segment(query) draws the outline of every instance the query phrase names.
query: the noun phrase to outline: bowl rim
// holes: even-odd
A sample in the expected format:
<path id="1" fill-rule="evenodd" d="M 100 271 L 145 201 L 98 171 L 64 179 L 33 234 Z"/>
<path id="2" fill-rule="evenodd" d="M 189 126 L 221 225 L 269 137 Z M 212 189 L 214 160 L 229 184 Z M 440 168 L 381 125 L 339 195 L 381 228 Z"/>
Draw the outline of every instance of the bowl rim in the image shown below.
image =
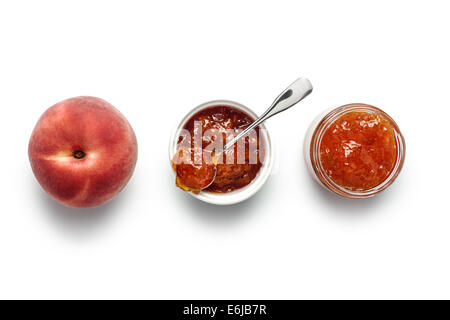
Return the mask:
<path id="1" fill-rule="evenodd" d="M 261 189 L 264 184 L 272 173 L 274 161 L 271 139 L 265 124 L 261 124 L 260 126 L 265 142 L 265 159 L 256 177 L 246 186 L 227 193 L 217 193 L 201 191 L 198 195 L 190 192 L 188 193 L 195 198 L 208 203 L 218 205 L 229 205 L 238 203 L 248 199 Z M 175 175 L 170 162 L 176 151 L 177 142 L 180 131 L 188 120 L 197 112 L 212 106 L 221 105 L 229 106 L 240 110 L 246 113 L 255 119 L 258 118 L 257 114 L 247 107 L 237 102 L 229 100 L 220 99 L 218 100 L 212 100 L 201 104 L 194 108 L 185 115 L 172 132 L 169 142 L 169 164 L 174 175 Z"/>

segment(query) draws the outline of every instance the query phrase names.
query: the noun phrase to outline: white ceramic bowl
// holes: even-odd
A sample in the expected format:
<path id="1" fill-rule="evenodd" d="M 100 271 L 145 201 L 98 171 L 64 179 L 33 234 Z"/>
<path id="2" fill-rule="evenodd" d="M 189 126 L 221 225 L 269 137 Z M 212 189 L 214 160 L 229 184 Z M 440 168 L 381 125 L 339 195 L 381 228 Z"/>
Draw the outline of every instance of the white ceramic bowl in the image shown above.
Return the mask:
<path id="1" fill-rule="evenodd" d="M 241 202 L 253 196 L 264 184 L 271 173 L 273 168 L 273 156 L 270 137 L 264 124 L 260 124 L 260 132 L 265 142 L 265 157 L 262 166 L 257 175 L 252 181 L 251 183 L 244 187 L 227 193 L 216 193 L 205 191 L 203 191 L 198 194 L 189 193 L 194 197 L 205 202 L 218 205 L 229 205 Z M 254 120 L 258 117 L 252 110 L 238 103 L 227 100 L 214 100 L 200 105 L 189 112 L 181 121 L 171 135 L 169 147 L 169 164 L 175 153 L 177 148 L 177 142 L 180 132 L 186 123 L 193 115 L 199 111 L 213 106 L 222 105 L 229 106 L 240 110 L 250 115 Z M 174 186 L 175 184 L 175 171 L 174 173 Z"/>

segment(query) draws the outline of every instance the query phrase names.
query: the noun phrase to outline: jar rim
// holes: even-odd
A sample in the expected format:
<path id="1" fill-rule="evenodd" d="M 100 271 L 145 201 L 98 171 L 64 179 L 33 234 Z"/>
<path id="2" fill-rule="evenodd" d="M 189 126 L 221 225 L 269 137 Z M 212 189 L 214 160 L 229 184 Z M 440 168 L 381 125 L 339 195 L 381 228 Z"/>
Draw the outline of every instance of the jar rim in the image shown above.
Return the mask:
<path id="1" fill-rule="evenodd" d="M 327 113 L 318 123 L 314 131 L 310 142 L 309 153 L 310 160 L 315 174 L 321 183 L 329 190 L 339 195 L 350 198 L 365 198 L 373 196 L 384 190 L 392 184 L 399 174 L 402 168 L 404 163 L 406 147 L 404 138 L 396 122 L 385 112 L 379 108 L 371 105 L 360 103 L 353 103 L 341 106 L 334 109 Z M 351 112 L 366 112 L 380 115 L 388 121 L 392 125 L 396 142 L 397 154 L 394 165 L 388 177 L 376 186 L 366 190 L 354 190 L 340 186 L 329 177 L 322 165 L 320 158 L 320 147 L 322 140 L 324 134 L 331 124 L 341 116 Z"/>

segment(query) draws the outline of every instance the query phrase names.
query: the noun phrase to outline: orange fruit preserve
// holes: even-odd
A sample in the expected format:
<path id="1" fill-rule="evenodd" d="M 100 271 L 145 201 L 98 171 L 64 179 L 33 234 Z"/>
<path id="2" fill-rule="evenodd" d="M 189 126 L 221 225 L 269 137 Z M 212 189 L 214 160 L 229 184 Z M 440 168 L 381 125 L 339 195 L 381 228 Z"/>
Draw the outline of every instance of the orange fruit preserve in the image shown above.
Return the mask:
<path id="1" fill-rule="evenodd" d="M 188 141 L 190 146 L 195 145 L 196 134 L 200 134 L 200 160 L 198 164 L 194 165 L 195 150 L 191 152 L 193 156 L 189 156 L 187 160 L 175 167 L 177 174 L 177 186 L 186 191 L 197 193 L 206 186 L 205 191 L 219 193 L 227 193 L 244 187 L 252 182 L 256 177 L 263 163 L 264 155 L 265 141 L 260 135 L 259 128 L 255 128 L 253 138 L 249 136 L 243 138 L 244 148 L 239 152 L 237 143 L 219 156 L 216 167 L 201 155 L 218 141 L 217 147 L 221 147 L 226 143 L 228 134 L 233 136 L 250 125 L 255 120 L 244 112 L 228 105 L 215 105 L 199 111 L 192 116 L 183 127 L 184 131 L 178 138 L 179 143 Z M 210 148 L 209 153 L 216 149 Z"/>
<path id="2" fill-rule="evenodd" d="M 323 135 L 320 146 L 320 162 L 325 172 L 331 180 L 341 187 L 352 190 L 368 190 L 377 186 L 387 179 L 393 170 L 397 159 L 397 152 L 396 139 L 394 129 L 389 120 L 385 118 L 380 114 L 375 113 L 354 111 L 343 114 L 332 123 L 326 130 Z"/>

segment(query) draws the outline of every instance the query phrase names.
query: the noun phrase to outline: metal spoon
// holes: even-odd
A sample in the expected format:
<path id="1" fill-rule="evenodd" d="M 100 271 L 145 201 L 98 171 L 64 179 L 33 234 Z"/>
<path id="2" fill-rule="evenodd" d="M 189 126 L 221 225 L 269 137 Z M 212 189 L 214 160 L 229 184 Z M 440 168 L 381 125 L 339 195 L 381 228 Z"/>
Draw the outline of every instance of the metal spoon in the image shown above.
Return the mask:
<path id="1" fill-rule="evenodd" d="M 294 105 L 299 102 L 311 93 L 313 88 L 309 80 L 305 78 L 299 78 L 289 86 L 279 95 L 268 109 L 256 120 L 248 127 L 226 144 L 222 148 L 219 152 L 224 152 L 236 143 L 240 139 L 248 134 L 252 130 L 266 120 L 274 115 L 286 110 Z"/>
<path id="2" fill-rule="evenodd" d="M 221 148 L 214 150 L 213 163 L 217 163 L 217 160 L 220 155 L 235 144 L 239 140 L 247 135 L 251 131 L 266 120 L 272 116 L 288 109 L 299 102 L 311 93 L 313 88 L 309 80 L 305 78 L 299 78 L 289 86 L 277 97 L 269 108 L 257 119 L 248 127 L 227 143 Z M 201 189 L 205 189 L 208 187 L 214 182 L 216 174 L 214 173 L 214 177 L 209 184 Z M 217 173 L 217 167 L 215 166 L 216 173 Z"/>

